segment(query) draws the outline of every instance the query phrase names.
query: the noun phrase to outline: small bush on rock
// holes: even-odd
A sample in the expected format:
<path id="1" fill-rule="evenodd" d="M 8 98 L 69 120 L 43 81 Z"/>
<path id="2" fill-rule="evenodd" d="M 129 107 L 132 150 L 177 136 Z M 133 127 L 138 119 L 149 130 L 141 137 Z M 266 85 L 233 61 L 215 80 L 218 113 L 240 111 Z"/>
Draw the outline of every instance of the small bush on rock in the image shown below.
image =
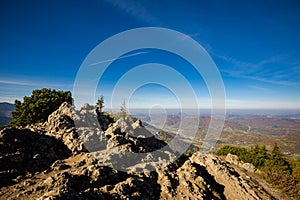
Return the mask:
<path id="1" fill-rule="evenodd" d="M 57 110 L 62 103 L 65 102 L 72 104 L 72 96 L 70 91 L 60 91 L 44 88 L 43 89 L 33 90 L 32 95 L 29 97 L 25 96 L 23 99 L 23 103 L 15 99 L 15 110 L 12 114 L 12 120 L 10 124 L 12 126 L 25 126 L 23 125 L 38 123 L 46 121 L 49 115 L 56 110 Z"/>

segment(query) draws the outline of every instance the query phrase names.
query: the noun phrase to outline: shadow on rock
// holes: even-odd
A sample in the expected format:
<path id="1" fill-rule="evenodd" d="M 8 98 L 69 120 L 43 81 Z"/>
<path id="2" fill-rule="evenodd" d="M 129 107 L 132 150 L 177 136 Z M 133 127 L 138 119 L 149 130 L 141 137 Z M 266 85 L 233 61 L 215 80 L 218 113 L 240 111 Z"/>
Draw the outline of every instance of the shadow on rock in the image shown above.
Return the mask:
<path id="1" fill-rule="evenodd" d="M 213 193 L 211 194 L 216 194 L 214 195 L 218 196 L 218 199 L 226 199 L 225 195 L 224 194 L 224 190 L 225 186 L 222 185 L 217 182 L 213 176 L 209 173 L 205 167 L 200 165 L 196 163 L 192 163 L 192 166 L 196 168 L 197 170 L 197 175 L 203 177 L 208 184 L 210 185 L 213 190 Z M 209 196 L 209 193 L 208 195 L 208 199 L 212 199 L 216 197 L 214 196 Z"/>
<path id="2" fill-rule="evenodd" d="M 0 180 L 0 187 L 10 185 L 22 179 L 25 175 L 28 176 L 36 172 L 40 172 L 50 167 L 53 162 L 59 159 L 65 159 L 71 155 L 71 151 L 60 141 L 52 137 L 42 134 L 44 133 L 33 132 L 27 129 L 7 128 L 1 130 L 0 135 Z"/>

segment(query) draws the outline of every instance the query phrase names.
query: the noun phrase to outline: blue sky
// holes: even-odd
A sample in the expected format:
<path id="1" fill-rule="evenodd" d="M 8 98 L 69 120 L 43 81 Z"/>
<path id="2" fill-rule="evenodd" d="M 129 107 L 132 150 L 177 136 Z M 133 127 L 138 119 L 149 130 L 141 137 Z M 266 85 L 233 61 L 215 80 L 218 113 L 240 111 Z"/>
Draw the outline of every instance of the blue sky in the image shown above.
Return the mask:
<path id="1" fill-rule="evenodd" d="M 104 1 L 97 0 L 77 1 L 46 1 L 30 0 L 26 1 L 4 0 L 0 2 L 0 101 L 13 102 L 15 98 L 21 100 L 24 95 L 30 96 L 32 90 L 45 87 L 72 91 L 75 78 L 80 65 L 92 49 L 107 38 L 125 30 L 142 27 L 162 27 L 176 30 L 188 35 L 201 44 L 210 55 L 216 64 L 222 76 L 227 96 L 226 103 L 228 108 L 286 108 L 295 109 L 300 107 L 300 1 L 283 0 L 267 1 L 215 1 L 171 1 L 167 0 L 157 1 L 122 1 L 118 0 Z M 133 66 L 149 62 L 157 62 L 173 67 L 186 77 L 194 88 L 201 107 L 210 107 L 210 96 L 201 77 L 183 60 L 169 53 L 152 49 L 147 49 L 123 57 L 112 64 L 101 80 L 101 84 L 97 90 L 97 94 L 104 94 L 106 100 L 110 102 L 110 93 L 120 77 Z M 177 100 L 170 90 L 156 85 L 145 85 L 137 90 L 130 101 L 134 107 L 160 104 L 167 107 L 176 107 Z"/>

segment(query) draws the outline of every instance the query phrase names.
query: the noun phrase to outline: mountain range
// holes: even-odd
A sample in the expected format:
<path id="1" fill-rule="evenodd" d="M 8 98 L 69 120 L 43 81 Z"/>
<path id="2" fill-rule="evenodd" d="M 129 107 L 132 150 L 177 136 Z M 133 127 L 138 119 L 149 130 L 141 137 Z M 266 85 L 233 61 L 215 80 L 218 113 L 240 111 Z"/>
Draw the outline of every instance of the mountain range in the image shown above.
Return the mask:
<path id="1" fill-rule="evenodd" d="M 11 121 L 12 117 L 12 111 L 16 110 L 15 109 L 13 104 L 5 102 L 1 102 L 0 105 L 0 126 L 6 125 L 7 124 Z"/>

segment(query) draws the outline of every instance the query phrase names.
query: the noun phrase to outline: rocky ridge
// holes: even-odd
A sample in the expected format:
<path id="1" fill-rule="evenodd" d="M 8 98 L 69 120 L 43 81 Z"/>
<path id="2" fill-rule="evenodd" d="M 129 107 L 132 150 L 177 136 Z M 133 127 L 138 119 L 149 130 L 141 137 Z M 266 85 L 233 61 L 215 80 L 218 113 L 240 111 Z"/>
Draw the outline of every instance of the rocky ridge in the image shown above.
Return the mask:
<path id="1" fill-rule="evenodd" d="M 74 111 L 70 105 L 63 103 L 59 109 L 50 115 L 46 123 L 15 128 L 5 128 L 0 131 L 0 199 L 280 199 L 284 198 L 279 193 L 265 185 L 261 184 L 252 177 L 252 171 L 241 170 L 218 157 L 212 154 L 203 154 L 196 152 L 190 157 L 183 155 L 173 162 L 161 168 L 162 164 L 175 158 L 173 152 L 165 147 L 166 143 L 158 139 L 148 131 L 139 120 L 133 122 L 128 119 L 121 119 L 113 124 L 109 124 L 107 119 L 96 111 L 94 107 L 86 105 L 79 111 Z M 126 156 L 129 152 L 141 157 L 131 160 Z M 160 152 L 160 157 L 155 159 L 152 155 L 154 151 Z M 115 161 L 121 162 L 122 166 L 117 165 Z"/>

